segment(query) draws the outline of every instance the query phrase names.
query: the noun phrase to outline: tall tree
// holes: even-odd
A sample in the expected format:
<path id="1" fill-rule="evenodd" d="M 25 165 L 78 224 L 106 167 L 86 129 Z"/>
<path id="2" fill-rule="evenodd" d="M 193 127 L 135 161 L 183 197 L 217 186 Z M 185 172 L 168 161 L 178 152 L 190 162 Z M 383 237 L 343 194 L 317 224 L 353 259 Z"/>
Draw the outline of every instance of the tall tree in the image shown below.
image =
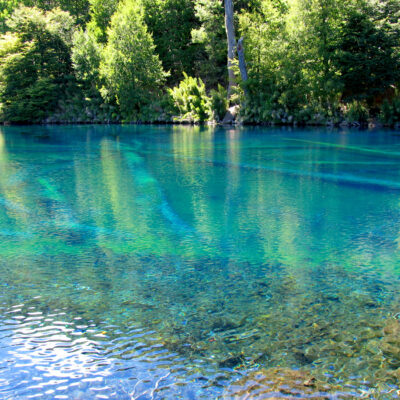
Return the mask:
<path id="1" fill-rule="evenodd" d="M 18 0 L 2 0 L 4 1 L 0 1 L 0 33 L 4 33 L 7 30 L 6 21 L 10 16 L 14 10 L 18 5 Z"/>
<path id="2" fill-rule="evenodd" d="M 144 19 L 142 1 L 136 0 L 124 0 L 119 6 L 112 18 L 108 34 L 108 43 L 104 50 L 100 68 L 101 73 L 106 82 L 102 92 L 106 99 L 117 102 L 119 106 L 124 119 L 133 120 L 147 118 L 145 114 L 149 108 L 156 100 L 166 76 L 159 58 L 156 54 L 153 40 L 151 35 L 148 31 Z"/>
<path id="3" fill-rule="evenodd" d="M 0 45 L 0 100 L 2 104 L 2 120 L 17 122 L 40 122 L 45 118 L 57 107 L 57 103 L 64 95 L 64 91 L 72 77 L 72 65 L 70 52 L 75 20 L 68 13 L 57 9 L 45 13 L 36 8 L 21 7 L 15 11 L 11 18 L 7 21 L 7 25 L 11 31 L 7 35 L 2 37 Z"/>
<path id="4" fill-rule="evenodd" d="M 77 22 L 83 24 L 88 20 L 89 14 L 88 15 L 89 7 L 89 0 L 24 0 L 20 0 L 19 3 L 29 7 L 37 7 L 45 11 L 49 11 L 55 8 L 59 8 L 70 13 L 74 17 Z"/>
<path id="5" fill-rule="evenodd" d="M 93 35 L 99 43 L 105 44 L 107 41 L 107 30 L 110 24 L 111 19 L 112 15 L 116 12 L 118 6 L 119 0 L 90 0 L 90 15 L 91 19 L 88 24 L 87 29 L 91 35 Z"/>
<path id="6" fill-rule="evenodd" d="M 227 81 L 226 54 L 226 33 L 224 27 L 224 6 L 222 0 L 197 0 L 195 6 L 195 14 L 200 22 L 200 27 L 196 27 L 192 28 L 192 41 L 202 46 L 202 49 L 199 49 L 199 54 L 201 58 L 197 69 L 199 74 L 208 87 L 212 87 L 217 88 L 218 84 L 226 85 Z"/>
<path id="7" fill-rule="evenodd" d="M 400 6 L 399 2 L 387 1 L 373 3 L 365 1 L 358 1 L 351 6 L 346 8 L 346 13 L 340 27 L 340 34 L 335 44 L 335 54 L 334 61 L 341 74 L 340 80 L 343 88 L 342 97 L 343 101 L 360 100 L 365 100 L 371 107 L 376 97 L 381 95 L 400 81 L 400 27 L 398 21 Z"/>
<path id="8" fill-rule="evenodd" d="M 228 78 L 228 87 L 227 94 L 229 99 L 232 94 L 232 90 L 235 85 L 235 74 L 233 65 L 235 56 L 236 39 L 235 35 L 234 18 L 234 9 L 233 0 L 224 0 L 225 14 L 225 26 L 227 38 L 227 56 Z"/>
<path id="9" fill-rule="evenodd" d="M 190 75 L 194 75 L 202 50 L 203 45 L 193 43 L 191 33 L 193 29 L 199 27 L 199 22 L 195 15 L 194 0 L 144 0 L 145 12 L 145 21 L 149 30 L 152 34 L 157 53 L 161 59 L 164 70 L 171 72 L 167 82 L 170 85 L 175 85 L 181 80 L 184 72 Z"/>

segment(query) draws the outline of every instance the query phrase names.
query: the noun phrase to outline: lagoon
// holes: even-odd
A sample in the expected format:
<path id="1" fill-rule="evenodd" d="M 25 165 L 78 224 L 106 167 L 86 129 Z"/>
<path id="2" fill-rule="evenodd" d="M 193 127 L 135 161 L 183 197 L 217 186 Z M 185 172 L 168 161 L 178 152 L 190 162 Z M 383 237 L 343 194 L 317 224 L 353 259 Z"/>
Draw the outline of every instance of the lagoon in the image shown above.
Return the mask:
<path id="1" fill-rule="evenodd" d="M 226 128 L 171 126 L 41 126 L 0 127 L 0 399 L 204 399 L 265 398 L 254 383 L 260 375 L 264 386 L 274 387 L 277 398 L 291 394 L 303 399 L 324 391 L 320 398 L 399 398 L 400 363 L 400 137 L 394 131 L 311 128 Z M 309 382 L 296 388 L 298 379 Z"/>

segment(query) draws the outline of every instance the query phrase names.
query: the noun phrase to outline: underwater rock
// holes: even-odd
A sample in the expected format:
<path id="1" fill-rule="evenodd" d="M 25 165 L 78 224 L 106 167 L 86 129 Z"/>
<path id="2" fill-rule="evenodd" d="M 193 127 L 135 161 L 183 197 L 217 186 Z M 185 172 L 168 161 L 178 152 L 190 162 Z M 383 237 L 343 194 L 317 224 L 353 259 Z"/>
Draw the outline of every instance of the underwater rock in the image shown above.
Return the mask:
<path id="1" fill-rule="evenodd" d="M 361 331 L 359 335 L 360 339 L 366 341 L 377 338 L 378 337 L 382 335 L 379 333 L 380 332 L 369 327 L 367 327 Z"/>
<path id="2" fill-rule="evenodd" d="M 297 349 L 293 351 L 293 355 L 295 359 L 303 365 L 310 364 L 319 357 L 316 357 L 316 356 L 309 352 Z"/>
<path id="3" fill-rule="evenodd" d="M 211 325 L 211 329 L 217 332 L 220 331 L 225 331 L 229 330 L 236 329 L 243 325 L 244 321 L 234 321 L 234 320 L 222 317 L 217 317 L 212 321 Z"/>
<path id="4" fill-rule="evenodd" d="M 319 358 L 321 357 L 321 352 L 318 346 L 311 346 L 307 348 L 306 348 L 304 352 L 304 355 L 309 362 L 313 362 Z"/>
<path id="5" fill-rule="evenodd" d="M 392 368 L 394 367 L 396 368 L 400 367 L 400 322 L 396 319 L 389 319 L 383 329 L 384 336 L 381 341 L 380 348 L 387 361 Z"/>
<path id="6" fill-rule="evenodd" d="M 395 383 L 398 383 L 400 380 L 400 368 L 397 369 L 392 371 L 388 371 L 389 379 L 392 378 L 391 380 Z"/>
<path id="7" fill-rule="evenodd" d="M 146 304 L 133 301 L 127 300 L 129 301 L 124 301 L 122 304 L 122 306 L 131 306 L 138 309 L 146 310 L 150 310 L 155 308 L 155 306 L 150 304 Z"/>
<path id="8" fill-rule="evenodd" d="M 397 336 L 397 337 L 400 341 L 400 324 L 398 320 L 394 319 L 390 319 L 386 324 L 383 329 L 383 334 L 384 332 L 385 337 L 392 336 Z"/>
<path id="9" fill-rule="evenodd" d="M 376 355 L 380 354 L 380 342 L 377 340 L 369 340 L 366 345 L 365 348 L 366 351 L 373 355 Z"/>
<path id="10" fill-rule="evenodd" d="M 341 395 L 334 398 L 351 398 L 354 394 L 345 393 L 342 387 L 337 386 L 320 381 L 315 377 L 306 371 L 287 369 L 289 368 L 271 368 L 252 372 L 236 382 L 232 386 L 228 387 L 223 397 L 226 399 L 233 399 L 237 400 L 244 399 L 251 400 L 269 398 L 269 399 L 288 398 L 310 398 L 322 400 L 323 399 L 332 399 L 334 394 Z"/>
<path id="11" fill-rule="evenodd" d="M 356 293 L 351 296 L 354 303 L 357 304 L 359 308 L 372 309 L 376 308 L 379 306 L 377 302 L 369 295 L 362 293 Z"/>
<path id="12" fill-rule="evenodd" d="M 241 356 L 232 356 L 228 358 L 227 358 L 224 360 L 219 362 L 218 365 L 221 368 L 233 368 L 243 363 L 243 360 Z"/>
<path id="13" fill-rule="evenodd" d="M 388 363 L 393 367 L 400 367 L 400 347 L 393 345 L 388 344 L 390 343 L 383 343 L 381 346 L 382 353 L 384 354 L 387 359 Z"/>

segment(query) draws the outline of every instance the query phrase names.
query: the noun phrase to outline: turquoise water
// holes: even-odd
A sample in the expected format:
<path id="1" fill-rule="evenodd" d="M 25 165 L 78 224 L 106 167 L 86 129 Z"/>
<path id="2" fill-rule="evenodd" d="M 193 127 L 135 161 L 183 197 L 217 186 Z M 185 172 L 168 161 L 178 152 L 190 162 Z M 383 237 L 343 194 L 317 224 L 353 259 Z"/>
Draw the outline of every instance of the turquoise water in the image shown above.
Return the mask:
<path id="1" fill-rule="evenodd" d="M 397 398 L 400 373 L 400 188 L 400 137 L 389 131 L 356 131 L 317 129 L 292 129 L 109 126 L 1 127 L 0 137 L 0 399 L 168 399 L 265 398 L 251 382 L 256 372 L 274 381 L 277 369 L 287 375 L 297 370 L 330 387 L 322 398 Z M 289 380 L 273 392 L 284 399 L 293 382 Z"/>

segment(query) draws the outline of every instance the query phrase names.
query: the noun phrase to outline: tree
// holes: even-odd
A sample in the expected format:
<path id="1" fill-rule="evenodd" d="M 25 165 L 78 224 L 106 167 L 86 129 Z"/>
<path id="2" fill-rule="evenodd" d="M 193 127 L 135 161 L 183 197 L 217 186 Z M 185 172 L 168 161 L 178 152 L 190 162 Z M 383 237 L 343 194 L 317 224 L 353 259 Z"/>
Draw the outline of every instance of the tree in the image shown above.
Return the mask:
<path id="1" fill-rule="evenodd" d="M 226 55 L 227 42 L 226 35 L 224 28 L 224 8 L 221 0 L 197 0 L 195 7 L 196 16 L 200 22 L 200 27 L 197 27 L 192 30 L 192 38 L 193 42 L 202 45 L 204 49 L 201 53 L 201 59 L 199 63 L 199 74 L 203 79 L 207 86 L 216 88 L 219 83 L 225 86 L 227 82 Z"/>
<path id="2" fill-rule="evenodd" d="M 300 0 L 291 11 L 291 31 L 298 45 L 300 59 L 303 59 L 302 63 L 304 74 L 304 83 L 308 90 L 312 95 L 312 102 L 319 105 L 326 110 L 333 110 L 337 107 L 342 87 L 338 70 L 333 60 L 335 43 L 340 32 L 339 26 L 344 17 L 344 10 L 352 3 L 341 0 Z"/>
<path id="3" fill-rule="evenodd" d="M 116 11 L 118 6 L 119 0 L 90 0 L 90 15 L 91 19 L 87 26 L 87 30 L 90 36 L 94 38 L 98 42 L 104 44 L 107 42 L 107 30 L 110 24 L 112 16 Z"/>
<path id="4" fill-rule="evenodd" d="M 225 14 L 225 25 L 227 40 L 227 57 L 228 79 L 228 87 L 227 94 L 228 98 L 231 96 L 233 87 L 236 85 L 234 67 L 234 63 L 236 43 L 235 31 L 234 20 L 234 11 L 233 0 L 224 0 Z"/>
<path id="5" fill-rule="evenodd" d="M 108 34 L 108 43 L 104 50 L 100 66 L 100 72 L 105 81 L 102 91 L 103 96 L 109 101 L 115 100 L 119 106 L 124 119 L 136 120 L 142 118 L 148 118 L 147 113 L 152 103 L 156 101 L 160 93 L 161 86 L 165 81 L 166 76 L 159 58 L 156 54 L 153 40 L 144 22 L 142 2 L 135 0 L 125 0 L 119 6 L 112 18 Z"/>
<path id="6" fill-rule="evenodd" d="M 72 66 L 70 55 L 71 42 L 74 28 L 74 20 L 68 13 L 58 9 L 45 13 L 36 8 L 21 7 L 17 9 L 7 22 L 11 32 L 1 37 L 0 52 L 0 75 L 1 79 L 0 98 L 2 105 L 2 120 L 14 122 L 40 122 L 56 108 L 58 99 L 62 97 L 65 88 L 71 78 Z"/>
<path id="7" fill-rule="evenodd" d="M 372 107 L 375 98 L 400 81 L 400 31 L 398 21 L 400 6 L 399 2 L 385 1 L 377 3 L 358 1 L 351 6 L 347 7 L 345 17 L 340 25 L 340 29 L 335 48 L 335 55 L 334 62 L 340 72 L 340 77 L 343 87 L 343 100 L 347 102 L 354 100 L 364 100 Z"/>
<path id="8" fill-rule="evenodd" d="M 4 0 L 0 2 L 0 33 L 4 33 L 7 31 L 6 20 L 7 20 L 18 5 L 18 0 Z"/>
<path id="9" fill-rule="evenodd" d="M 199 22 L 195 15 L 194 0 L 144 0 L 145 12 L 145 21 L 153 37 L 156 51 L 159 56 L 165 70 L 171 72 L 167 83 L 173 85 L 179 82 L 184 71 L 189 75 L 195 74 L 196 66 L 199 59 L 198 55 L 202 50 L 202 46 L 198 44 L 193 43 L 191 33 L 193 29 L 199 26 Z"/>
<path id="10" fill-rule="evenodd" d="M 57 8 L 67 12 L 72 15 L 79 24 L 82 24 L 86 22 L 88 18 L 89 3 L 88 0 L 23 0 L 18 2 L 28 7 L 36 7 L 45 11 L 50 11 Z"/>
<path id="11" fill-rule="evenodd" d="M 102 47 L 101 43 L 98 43 L 94 34 L 90 31 L 84 31 L 80 29 L 74 35 L 72 51 L 72 60 L 76 75 L 78 79 L 88 83 L 90 85 L 96 85 L 99 81 L 99 70 L 101 59 Z"/>
<path id="12" fill-rule="evenodd" d="M 288 13 L 288 8 L 284 3 L 268 0 L 262 0 L 257 7 L 239 13 L 239 33 L 246 38 L 246 46 L 245 50 L 248 68 L 248 74 L 249 78 L 244 87 L 247 93 L 245 107 L 242 111 L 245 117 L 252 121 L 271 120 L 272 112 L 279 107 L 278 103 L 280 98 L 290 84 L 294 88 L 293 82 L 286 82 L 282 75 L 299 82 L 299 68 L 296 64 L 296 71 L 287 71 L 292 64 L 293 59 L 289 57 L 289 51 Z M 291 54 L 295 53 L 292 48 Z"/>

